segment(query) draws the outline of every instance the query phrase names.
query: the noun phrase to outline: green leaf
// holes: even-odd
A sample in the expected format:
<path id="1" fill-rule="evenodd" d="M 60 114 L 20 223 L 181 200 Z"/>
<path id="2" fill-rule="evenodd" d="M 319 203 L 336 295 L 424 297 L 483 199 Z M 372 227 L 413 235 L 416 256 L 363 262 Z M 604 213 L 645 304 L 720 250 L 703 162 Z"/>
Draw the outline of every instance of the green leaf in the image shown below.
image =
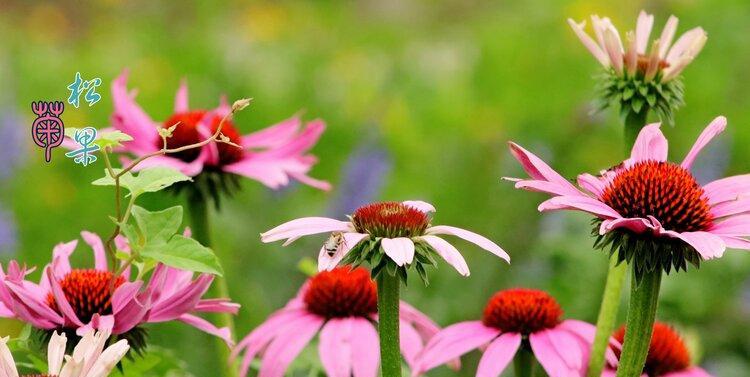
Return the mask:
<path id="1" fill-rule="evenodd" d="M 178 230 L 182 222 L 183 216 L 183 208 L 180 206 L 171 207 L 161 211 L 152 212 L 138 206 L 134 206 L 131 212 L 142 234 L 149 244 L 156 243 L 166 243 Z"/>
<path id="2" fill-rule="evenodd" d="M 121 146 L 121 142 L 130 141 L 134 139 L 129 135 L 122 132 L 118 130 L 113 131 L 99 132 L 97 135 L 97 139 L 93 142 L 98 145 L 103 149 L 106 147 L 117 147 Z"/>
<path id="3" fill-rule="evenodd" d="M 175 183 L 183 181 L 190 181 L 191 178 L 180 172 L 174 169 L 163 167 L 154 167 L 141 170 L 137 175 L 133 175 L 130 171 L 120 176 L 120 186 L 129 190 L 132 195 L 137 197 L 146 192 L 156 192 L 170 186 Z M 91 184 L 101 186 L 111 186 L 115 184 L 113 177 L 105 170 L 105 177 L 96 180 Z M 120 173 L 121 169 L 113 169 L 116 175 Z"/>
<path id="4" fill-rule="evenodd" d="M 210 249 L 203 246 L 194 239 L 185 237 L 180 235 L 176 235 L 165 244 L 157 245 L 147 244 L 145 248 L 141 251 L 141 255 L 147 258 L 151 258 L 168 266 L 191 271 L 209 273 L 221 276 L 223 271 L 216 256 Z"/>

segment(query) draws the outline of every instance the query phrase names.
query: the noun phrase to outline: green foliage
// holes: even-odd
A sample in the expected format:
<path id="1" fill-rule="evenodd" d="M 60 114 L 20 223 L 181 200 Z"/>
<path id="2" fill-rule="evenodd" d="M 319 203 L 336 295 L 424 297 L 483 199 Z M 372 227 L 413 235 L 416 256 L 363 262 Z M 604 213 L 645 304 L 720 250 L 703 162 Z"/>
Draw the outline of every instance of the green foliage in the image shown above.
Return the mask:
<path id="1" fill-rule="evenodd" d="M 149 346 L 147 350 L 142 355 L 132 359 L 127 358 L 122 361 L 121 366 L 118 371 L 113 372 L 111 376 L 115 377 L 119 376 L 126 377 L 191 377 L 194 375 L 189 373 L 185 362 L 177 357 L 172 350 L 154 346 Z"/>
<path id="2" fill-rule="evenodd" d="M 650 109 L 656 112 L 661 120 L 674 125 L 674 112 L 684 105 L 684 86 L 680 77 L 676 78 L 665 83 L 661 82 L 660 74 L 652 80 L 646 81 L 640 76 L 618 75 L 611 69 L 599 75 L 597 87 L 598 95 L 597 111 L 603 110 L 614 105 L 618 106 L 621 123 L 625 123 L 629 113 L 638 113 Z"/>
<path id="3" fill-rule="evenodd" d="M 174 169 L 163 167 L 150 167 L 142 170 L 136 174 L 127 172 L 120 177 L 120 186 L 130 191 L 130 195 L 137 197 L 148 192 L 156 192 L 168 187 L 178 182 L 189 181 L 191 178 L 180 172 Z M 107 170 L 105 170 L 105 177 L 93 181 L 92 184 L 100 186 L 114 186 L 115 182 L 114 178 L 110 176 Z M 115 174 L 118 174 L 123 170 L 119 169 L 113 169 Z"/>
<path id="4" fill-rule="evenodd" d="M 425 286 L 429 285 L 429 280 L 426 271 L 426 266 L 437 266 L 437 261 L 435 257 L 437 253 L 430 245 L 424 242 L 415 242 L 415 254 L 413 263 L 409 265 L 399 266 L 390 258 L 386 255 L 380 244 L 381 238 L 373 237 L 369 237 L 356 245 L 344 258 L 339 264 L 350 265 L 354 268 L 366 263 L 370 266 L 372 279 L 376 279 L 379 274 L 385 272 L 393 276 L 398 274 L 405 285 L 407 284 L 408 270 L 413 266 Z"/>
<path id="5" fill-rule="evenodd" d="M 131 136 L 124 133 L 118 130 L 113 130 L 111 131 L 98 131 L 96 141 L 95 139 L 93 143 L 98 146 L 102 149 L 109 147 L 110 148 L 118 147 L 123 144 L 120 143 L 133 140 Z M 69 127 L 65 127 L 65 137 L 69 138 L 74 139 L 75 133 L 81 128 Z"/>

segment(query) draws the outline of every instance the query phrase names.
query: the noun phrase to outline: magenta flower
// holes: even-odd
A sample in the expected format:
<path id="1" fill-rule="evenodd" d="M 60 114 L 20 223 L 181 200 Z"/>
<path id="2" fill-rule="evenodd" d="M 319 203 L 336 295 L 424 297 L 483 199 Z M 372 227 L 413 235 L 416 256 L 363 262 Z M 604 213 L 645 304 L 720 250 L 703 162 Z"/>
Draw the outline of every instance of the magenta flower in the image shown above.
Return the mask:
<path id="1" fill-rule="evenodd" d="M 232 359 L 244 352 L 240 376 L 246 376 L 251 363 L 256 357 L 261 358 L 259 377 L 282 377 L 290 364 L 305 347 L 319 334 L 318 354 L 327 375 L 331 377 L 377 377 L 380 359 L 377 325 L 377 288 L 368 271 L 362 268 L 342 267 L 319 273 L 304 284 L 297 295 L 282 309 L 274 313 L 262 324 L 245 337 L 232 352 Z M 437 325 L 422 313 L 402 301 L 400 307 L 400 324 L 401 352 L 407 363 L 411 366 L 427 340 L 440 330 Z"/>
<path id="2" fill-rule="evenodd" d="M 33 271 L 22 268 L 14 260 L 8 265 L 7 274 L 0 269 L 0 315 L 14 318 L 29 323 L 35 328 L 51 332 L 56 330 L 81 336 L 92 330 L 109 331 L 130 340 L 131 346 L 136 347 L 141 346 L 134 337 L 142 337 L 142 324 L 178 320 L 232 343 L 228 328 L 219 328 L 194 314 L 204 312 L 223 312 L 236 314 L 240 306 L 225 299 L 202 299 L 214 279 L 212 275 L 202 273 L 194 280 L 192 272 L 175 269 L 159 264 L 153 272 L 147 284 L 141 280 L 131 280 L 130 268 L 126 268 L 120 276 L 114 277 L 115 271 L 109 270 L 102 240 L 94 233 L 82 231 L 82 238 L 93 249 L 95 269 L 73 269 L 68 259 L 77 246 L 77 240 L 57 245 L 53 251 L 53 262 L 46 266 L 39 284 L 26 280 L 26 276 Z M 119 236 L 116 241 L 118 249 L 127 252 L 129 248 L 125 239 Z"/>
<path id="3" fill-rule="evenodd" d="M 643 372 L 642 377 L 713 377 L 701 368 L 691 364 L 691 360 L 690 353 L 682 338 L 672 327 L 664 323 L 656 322 L 653 328 L 653 332 L 646 361 Z M 616 377 L 616 364 L 610 364 L 608 369 L 603 372 L 603 377 Z M 613 336 L 621 345 L 625 336 L 626 329 L 624 325 Z M 619 356 L 620 350 L 616 342 L 611 347 L 614 352 Z"/>
<path id="4" fill-rule="evenodd" d="M 326 127 L 322 120 L 311 121 L 301 130 L 302 125 L 299 117 L 293 117 L 278 124 L 241 137 L 232 121 L 225 122 L 221 131 L 231 142 L 243 147 L 239 148 L 223 143 L 210 143 L 199 149 L 193 149 L 174 154 L 152 157 L 139 164 L 138 169 L 154 166 L 166 166 L 174 168 L 190 176 L 196 176 L 203 172 L 222 172 L 240 175 L 256 180 L 273 189 L 287 185 L 291 178 L 320 189 L 328 191 L 331 187 L 329 183 L 311 178 L 307 174 L 318 160 L 315 156 L 306 154 L 315 144 Z M 175 148 L 196 143 L 208 138 L 215 132 L 222 118 L 230 112 L 231 108 L 223 99 L 217 108 L 210 110 L 191 110 L 188 105 L 188 89 L 184 81 L 178 89 L 175 100 L 174 114 L 163 122 L 154 122 L 135 101 L 135 93 L 127 90 L 128 71 L 124 71 L 112 84 L 114 111 L 111 121 L 115 128 L 133 137 L 132 141 L 124 143 L 124 151 L 139 156 L 157 151 L 164 146 L 157 130 L 161 127 L 168 128 L 178 123 L 171 138 L 167 139 L 167 148 Z"/>
<path id="5" fill-rule="evenodd" d="M 497 377 L 504 371 L 517 352 L 532 352 L 549 376 L 556 377 L 585 376 L 590 350 L 596 331 L 595 326 L 578 320 L 561 320 L 563 311 L 555 299 L 545 292 L 531 289 L 510 289 L 496 293 L 489 301 L 485 308 L 482 320 L 462 322 L 446 327 L 430 339 L 417 359 L 413 371 L 413 376 L 417 376 L 477 348 L 482 349 L 484 353 L 479 363 L 476 376 L 481 377 Z M 614 353 L 610 349 L 607 354 L 608 359 L 616 365 L 617 360 Z"/>
<path id="6" fill-rule="evenodd" d="M 323 217 L 308 217 L 290 221 L 261 234 L 262 241 L 267 243 L 285 239 L 284 247 L 302 236 L 323 233 L 341 234 L 342 239 L 334 251 L 325 245 L 321 248 L 318 261 L 319 270 L 330 270 L 337 266 L 352 250 L 359 250 L 366 241 L 379 243 L 385 255 L 399 267 L 411 265 L 415 260 L 415 250 L 421 254 L 423 247 L 432 249 L 463 276 L 469 276 L 469 269 L 464 259 L 457 249 L 437 235 L 451 235 L 459 237 L 480 247 L 509 262 L 510 258 L 504 250 L 488 239 L 470 231 L 450 226 L 431 226 L 429 213 L 436 211 L 431 204 L 420 201 L 406 201 L 404 202 L 384 202 L 371 204 L 358 208 L 347 222 Z M 376 245 L 372 245 L 367 251 L 376 250 Z"/>
<path id="7" fill-rule="evenodd" d="M 547 193 L 554 196 L 539 205 L 539 211 L 568 210 L 582 211 L 595 215 L 599 224 L 596 231 L 600 236 L 597 244 L 601 247 L 612 245 L 613 251 L 620 250 L 620 260 L 632 261 L 636 252 L 636 266 L 639 271 L 649 271 L 661 267 L 668 273 L 672 265 L 675 269 L 686 268 L 685 260 L 697 265 L 700 261 L 721 257 L 727 247 L 749 250 L 750 222 L 750 175 L 741 175 L 720 179 L 702 186 L 698 184 L 689 170 L 700 151 L 726 127 L 726 118 L 720 116 L 713 120 L 702 133 L 681 163 L 677 164 L 667 161 L 667 142 L 657 123 L 645 126 L 641 131 L 632 149 L 630 158 L 598 176 L 583 174 L 578 176 L 579 189 L 533 154 L 514 143 L 510 144 L 511 151 L 532 179 L 514 179 L 516 188 Z"/>

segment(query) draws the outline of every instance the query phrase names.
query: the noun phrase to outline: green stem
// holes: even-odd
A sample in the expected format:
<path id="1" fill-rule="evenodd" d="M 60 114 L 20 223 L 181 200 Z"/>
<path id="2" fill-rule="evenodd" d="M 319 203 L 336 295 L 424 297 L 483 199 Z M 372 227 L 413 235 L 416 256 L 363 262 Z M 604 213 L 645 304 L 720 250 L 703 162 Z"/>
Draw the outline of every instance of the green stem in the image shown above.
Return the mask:
<path id="1" fill-rule="evenodd" d="M 639 283 L 636 278 L 634 268 L 631 285 L 631 293 L 624 342 L 616 377 L 638 377 L 642 374 L 651 340 L 655 318 L 662 275 L 662 270 L 657 268 L 644 274 Z"/>
<path id="2" fill-rule="evenodd" d="M 629 112 L 625 119 L 624 130 L 626 152 L 629 156 L 632 147 L 640 131 L 646 124 L 649 108 L 645 104 L 639 113 Z"/>
<path id="3" fill-rule="evenodd" d="M 603 296 L 597 321 L 596 332 L 589 364 L 587 375 L 589 377 L 600 377 L 602 373 L 605 363 L 605 354 L 609 343 L 609 339 L 613 331 L 617 317 L 625 274 L 627 270 L 627 263 L 622 263 L 617 266 L 617 258 L 611 258 Z"/>
<path id="4" fill-rule="evenodd" d="M 208 201 L 201 197 L 190 197 L 188 201 L 188 210 L 190 218 L 192 237 L 203 245 L 209 247 L 211 246 L 211 242 L 209 220 Z M 230 352 L 223 340 L 217 338 L 215 341 L 215 346 L 220 365 L 224 371 L 223 375 L 229 377 L 234 377 L 238 376 L 238 371 L 234 366 L 229 363 Z M 230 297 L 226 280 L 222 277 L 216 275 L 211 288 L 211 292 L 221 298 L 226 298 Z M 219 316 L 220 325 L 230 329 L 230 334 L 234 334 L 234 320 L 231 314 L 227 313 L 220 313 Z"/>
<path id="5" fill-rule="evenodd" d="M 401 358 L 399 334 L 399 299 L 400 279 L 398 275 L 391 275 L 386 271 L 381 271 L 377 279 L 378 287 L 378 329 L 380 341 L 381 367 L 382 377 L 401 377 Z"/>
<path id="6" fill-rule="evenodd" d="M 513 362 L 514 364 L 515 377 L 531 377 L 534 375 L 534 371 L 535 359 L 532 352 L 528 348 L 527 346 L 522 345 L 516 355 Z"/>

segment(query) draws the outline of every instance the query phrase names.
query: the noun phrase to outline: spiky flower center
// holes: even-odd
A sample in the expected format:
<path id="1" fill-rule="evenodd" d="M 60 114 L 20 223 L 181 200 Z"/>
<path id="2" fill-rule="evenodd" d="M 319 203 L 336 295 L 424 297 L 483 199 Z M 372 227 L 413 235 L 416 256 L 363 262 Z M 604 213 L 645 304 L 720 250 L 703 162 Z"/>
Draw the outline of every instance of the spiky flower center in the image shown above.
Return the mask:
<path id="1" fill-rule="evenodd" d="M 113 274 L 108 271 L 104 271 L 89 269 L 74 269 L 63 277 L 59 282 L 65 297 L 80 321 L 84 323 L 89 323 L 94 314 L 105 315 L 112 314 L 112 308 L 111 304 L 112 294 L 112 287 L 117 288 L 125 282 L 124 277 L 118 276 L 114 281 L 114 285 L 111 286 Z M 49 306 L 59 313 L 60 311 L 58 307 L 53 294 L 49 293 L 47 298 Z"/>
<path id="2" fill-rule="evenodd" d="M 698 184 L 690 172 L 678 165 L 669 162 L 647 161 L 641 161 L 619 172 L 602 194 L 601 200 L 626 218 L 646 218 L 651 215 L 658 220 L 665 229 L 681 232 L 688 232 L 705 230 L 711 226 L 713 219 L 703 188 Z"/>
<path id="3" fill-rule="evenodd" d="M 679 335 L 673 328 L 666 324 L 657 322 L 654 325 L 652 337 L 645 366 L 643 372 L 650 377 L 655 377 L 662 376 L 669 373 L 682 371 L 690 367 L 690 357 L 689 352 L 684 342 Z M 612 336 L 622 344 L 624 340 L 626 330 L 624 325 Z M 620 350 L 615 350 L 618 357 Z"/>
<path id="4" fill-rule="evenodd" d="M 563 312 L 556 300 L 547 293 L 539 290 L 518 288 L 501 291 L 495 294 L 489 301 L 484 311 L 483 322 L 486 326 L 497 328 L 504 332 L 515 332 L 527 335 L 539 331 L 555 327 L 560 323 Z"/>
<path id="5" fill-rule="evenodd" d="M 376 237 L 396 238 L 397 237 L 412 237 L 422 235 L 429 224 L 429 218 L 427 214 L 417 209 L 399 202 L 383 202 L 370 204 L 359 208 L 353 213 L 352 221 L 355 228 L 358 232 L 372 235 Z"/>
<path id="6" fill-rule="evenodd" d="M 648 69 L 650 62 L 650 56 L 641 54 L 639 54 L 637 58 L 637 72 L 641 74 L 645 74 Z M 659 60 L 658 65 L 658 71 L 661 71 L 668 67 L 669 67 L 669 63 L 664 60 Z M 623 62 L 626 64 L 628 62 Z M 625 57 L 622 58 L 625 60 Z"/>
<path id="7" fill-rule="evenodd" d="M 339 318 L 355 316 L 360 317 L 368 317 L 373 314 L 377 313 L 377 288 L 368 271 L 362 268 L 351 269 L 347 267 L 340 267 L 330 271 L 320 272 L 310 280 L 307 290 L 303 298 L 308 310 L 314 313 L 327 318 Z"/>
<path id="8" fill-rule="evenodd" d="M 163 126 L 167 128 L 177 125 L 170 138 L 167 139 L 167 147 L 170 149 L 176 148 L 197 143 L 208 137 L 199 133 L 198 128 L 199 123 L 208 116 L 207 111 L 201 110 L 192 111 L 174 114 L 164 122 Z M 224 143 L 218 143 L 217 145 L 219 156 L 219 165 L 226 165 L 241 160 L 243 151 L 241 149 Z M 231 121 L 227 119 L 222 126 L 221 133 L 230 139 L 231 142 L 240 145 L 241 141 L 240 135 Z M 201 148 L 193 148 L 173 154 L 171 155 L 186 162 L 193 162 L 200 154 Z M 207 125 L 211 133 L 215 132 L 221 121 L 221 117 L 215 115 L 207 120 Z M 157 147 L 161 148 L 164 145 L 160 137 L 157 141 Z"/>

